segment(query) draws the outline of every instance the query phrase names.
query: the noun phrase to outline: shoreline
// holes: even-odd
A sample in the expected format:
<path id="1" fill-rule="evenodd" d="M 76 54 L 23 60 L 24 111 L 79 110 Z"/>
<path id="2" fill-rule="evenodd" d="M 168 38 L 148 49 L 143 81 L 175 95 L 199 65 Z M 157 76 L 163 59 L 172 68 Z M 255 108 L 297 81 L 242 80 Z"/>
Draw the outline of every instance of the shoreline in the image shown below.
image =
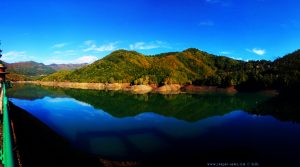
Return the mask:
<path id="1" fill-rule="evenodd" d="M 126 91 L 137 94 L 144 94 L 152 92 L 154 93 L 167 94 L 191 93 L 211 92 L 228 93 L 234 94 L 238 92 L 240 92 L 234 87 L 220 88 L 216 86 L 204 86 L 186 85 L 172 84 L 168 85 L 164 85 L 159 87 L 156 85 L 130 85 L 130 83 L 90 83 L 68 82 L 54 82 L 34 81 L 17 81 L 12 83 L 29 84 L 33 84 L 37 85 L 54 87 L 69 88 L 77 89 L 96 90 L 107 90 L 120 91 L 118 90 Z M 267 92 L 273 94 L 277 94 L 279 93 L 275 90 L 263 90 L 258 92 Z"/>

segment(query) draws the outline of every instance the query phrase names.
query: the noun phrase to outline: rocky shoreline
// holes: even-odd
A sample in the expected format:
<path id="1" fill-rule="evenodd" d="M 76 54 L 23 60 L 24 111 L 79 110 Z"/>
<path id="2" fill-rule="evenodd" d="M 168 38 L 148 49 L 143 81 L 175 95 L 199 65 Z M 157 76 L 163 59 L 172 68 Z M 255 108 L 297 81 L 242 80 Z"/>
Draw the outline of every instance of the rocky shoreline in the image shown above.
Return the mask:
<path id="1" fill-rule="evenodd" d="M 184 92 L 190 93 L 205 92 L 217 92 L 236 93 L 237 91 L 234 87 L 222 88 L 221 88 L 214 86 L 205 86 L 185 85 L 173 84 L 161 86 L 159 87 L 156 85 L 130 85 L 130 83 L 89 83 L 67 82 L 54 82 L 34 81 L 19 81 L 14 83 L 21 83 L 34 84 L 38 85 L 55 87 L 68 88 L 81 89 L 102 90 L 120 90 L 127 91 L 138 94 L 143 94 L 151 92 L 154 92 L 164 94 L 176 94 Z"/>

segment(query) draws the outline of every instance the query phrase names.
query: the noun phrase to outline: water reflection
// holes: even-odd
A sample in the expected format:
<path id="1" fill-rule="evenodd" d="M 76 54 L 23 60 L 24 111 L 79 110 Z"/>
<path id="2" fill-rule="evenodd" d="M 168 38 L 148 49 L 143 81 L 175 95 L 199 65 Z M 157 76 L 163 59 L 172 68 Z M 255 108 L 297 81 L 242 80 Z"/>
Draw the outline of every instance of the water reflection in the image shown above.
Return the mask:
<path id="1" fill-rule="evenodd" d="M 240 109 L 247 110 L 253 108 L 258 103 L 267 100 L 270 96 L 259 94 L 238 94 L 234 95 L 230 94 L 216 94 L 212 93 L 200 94 L 178 94 L 174 95 L 148 94 L 141 95 L 124 92 L 86 90 L 64 89 L 38 86 L 34 85 L 15 85 L 12 89 L 8 91 L 9 96 L 15 98 L 20 99 L 31 100 L 40 99 L 46 97 L 69 97 L 93 106 L 94 108 L 103 110 L 113 116 L 118 118 L 133 116 L 146 112 L 151 112 L 168 117 L 172 117 L 183 120 L 193 122 L 202 119 L 217 115 L 223 115 L 229 112 Z"/>
<path id="2" fill-rule="evenodd" d="M 11 102 L 26 110 L 46 124 L 73 144 L 73 146 L 87 153 L 110 159 L 125 160 L 132 159 L 137 160 L 182 157 L 199 157 L 206 159 L 219 160 L 222 156 L 234 160 L 241 158 L 260 160 L 267 158 L 281 157 L 283 159 L 288 159 L 292 162 L 299 153 L 300 147 L 299 143 L 300 139 L 300 125 L 287 122 L 282 122 L 271 116 L 261 116 L 265 106 L 272 100 L 271 96 L 260 94 L 243 94 L 239 93 L 234 95 L 226 94 L 191 94 L 163 95 L 157 94 L 137 95 L 124 92 L 112 92 L 53 88 L 30 85 L 19 85 L 8 91 Z M 266 112 L 267 115 L 273 115 L 273 112 Z"/>
<path id="3" fill-rule="evenodd" d="M 269 99 L 265 101 L 260 102 L 258 105 L 248 111 L 251 113 L 259 115 L 271 115 L 276 118 L 282 121 L 291 121 L 295 122 L 300 123 L 300 105 L 299 101 L 300 97 L 300 94 L 295 92 L 296 93 L 290 94 L 292 93 L 283 93 L 279 95 Z"/>

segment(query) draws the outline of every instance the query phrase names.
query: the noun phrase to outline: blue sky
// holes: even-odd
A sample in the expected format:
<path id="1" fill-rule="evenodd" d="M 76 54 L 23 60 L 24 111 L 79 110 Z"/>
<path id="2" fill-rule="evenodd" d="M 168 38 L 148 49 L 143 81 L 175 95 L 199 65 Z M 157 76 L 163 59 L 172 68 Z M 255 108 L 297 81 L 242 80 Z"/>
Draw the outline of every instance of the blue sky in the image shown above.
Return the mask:
<path id="1" fill-rule="evenodd" d="M 207 52 L 245 60 L 262 59 L 273 60 L 300 48 L 300 23 L 299 0 L 172 0 L 51 0 L 1 0 L 0 5 L 0 39 L 2 43 L 1 47 L 4 51 L 3 61 L 13 62 L 33 60 L 47 64 L 54 63 L 74 63 L 91 62 L 103 57 L 113 51 L 119 49 L 135 50 L 145 54 L 154 54 L 172 51 L 181 51 L 187 48 L 194 47 Z"/>

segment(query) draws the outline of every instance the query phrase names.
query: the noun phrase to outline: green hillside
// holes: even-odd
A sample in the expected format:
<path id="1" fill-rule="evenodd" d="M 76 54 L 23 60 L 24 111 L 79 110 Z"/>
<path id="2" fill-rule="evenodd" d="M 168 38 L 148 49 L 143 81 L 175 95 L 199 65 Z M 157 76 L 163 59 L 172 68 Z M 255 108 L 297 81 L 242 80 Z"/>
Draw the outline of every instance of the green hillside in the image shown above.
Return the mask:
<path id="1" fill-rule="evenodd" d="M 189 49 L 182 52 L 178 52 L 166 53 L 153 56 L 146 56 L 134 51 L 119 50 L 114 52 L 100 60 L 97 61 L 90 65 L 69 73 L 56 73 L 42 79 L 45 81 L 63 81 L 86 82 L 130 82 L 134 84 L 164 84 L 171 83 L 190 84 L 194 82 L 198 82 L 201 80 L 205 80 L 216 75 L 218 72 L 222 72 L 224 70 L 230 71 L 235 66 L 242 63 L 239 61 L 224 57 L 219 57 L 194 49 Z"/>
<path id="2" fill-rule="evenodd" d="M 82 82 L 90 82 L 113 83 L 129 82 L 133 84 L 155 84 L 160 85 L 177 83 L 182 84 L 204 85 L 224 87 L 235 86 L 239 89 L 250 90 L 257 90 L 267 88 L 273 88 L 286 87 L 299 83 L 300 77 L 299 71 L 300 59 L 299 50 L 293 53 L 276 60 L 273 62 L 264 60 L 247 62 L 233 59 L 227 57 L 214 55 L 192 48 L 179 52 L 164 53 L 152 56 L 147 56 L 134 51 L 119 50 L 114 52 L 100 60 L 82 68 L 71 71 L 64 71 L 52 74 L 42 79 L 44 81 L 59 81 Z"/>

